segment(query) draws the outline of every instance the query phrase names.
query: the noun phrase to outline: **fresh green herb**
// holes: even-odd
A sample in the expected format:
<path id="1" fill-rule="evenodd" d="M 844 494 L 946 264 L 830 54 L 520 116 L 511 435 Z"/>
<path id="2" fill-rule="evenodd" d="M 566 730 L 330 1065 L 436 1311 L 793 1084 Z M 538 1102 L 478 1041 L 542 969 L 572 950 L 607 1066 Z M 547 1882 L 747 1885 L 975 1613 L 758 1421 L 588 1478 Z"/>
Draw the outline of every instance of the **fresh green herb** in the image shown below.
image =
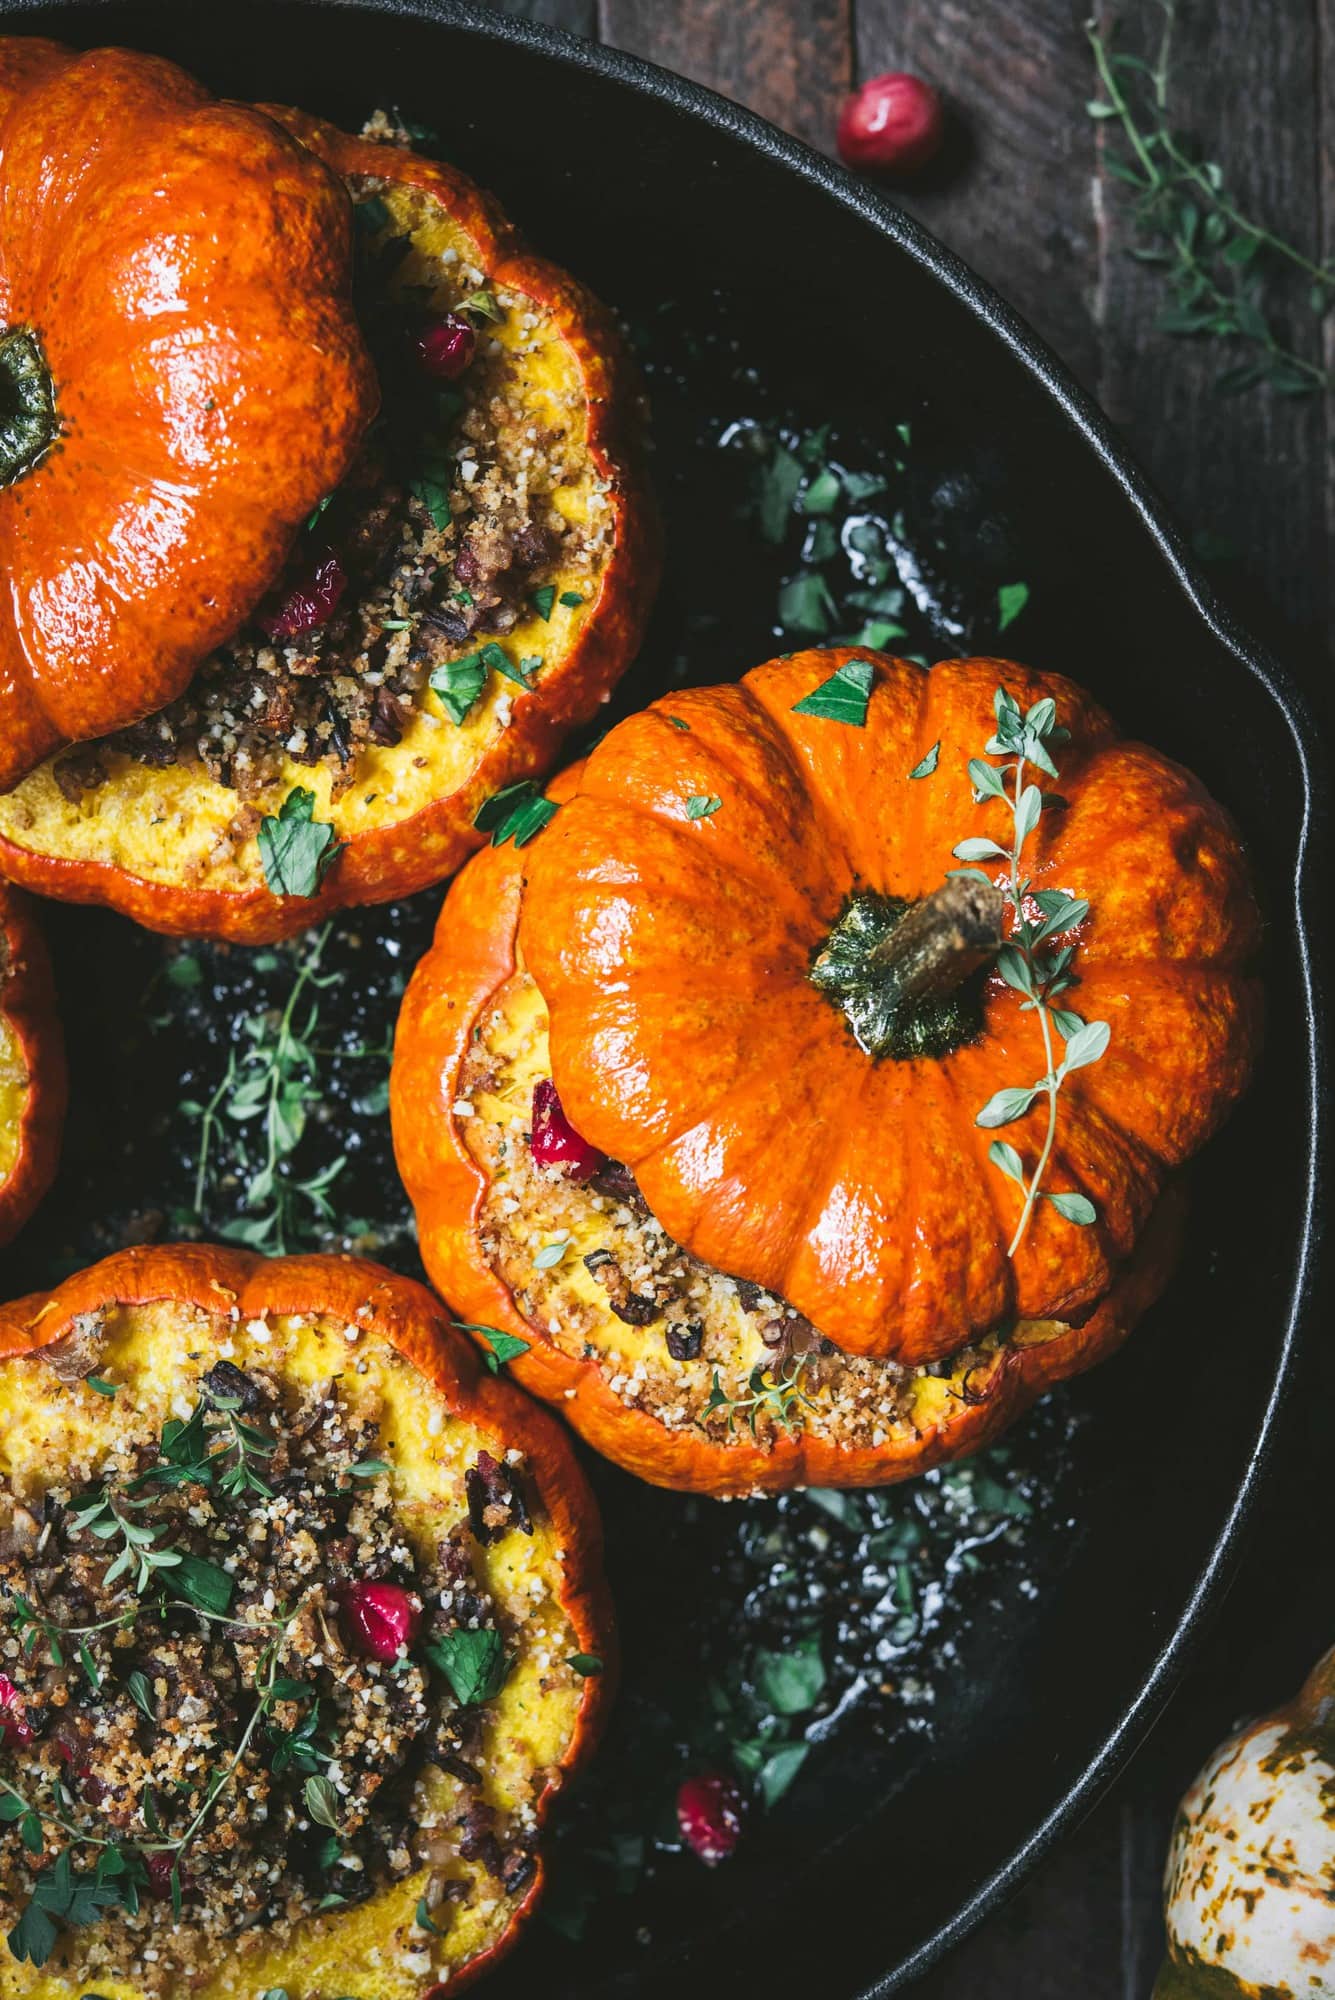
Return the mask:
<path id="1" fill-rule="evenodd" d="M 680 731 L 690 733 L 690 725 L 681 718 L 674 715 L 669 715 L 665 718 L 672 726 Z"/>
<path id="2" fill-rule="evenodd" d="M 598 1656 L 581 1652 L 567 1657 L 566 1664 L 570 1666 L 574 1672 L 582 1678 L 597 1677 L 603 1672 L 603 1660 Z"/>
<path id="3" fill-rule="evenodd" d="M 428 511 L 437 530 L 442 532 L 450 526 L 453 516 L 450 500 L 453 473 L 448 461 L 433 459 L 424 465 L 409 482 L 409 491 Z"/>
<path id="4" fill-rule="evenodd" d="M 522 1353 L 529 1351 L 530 1343 L 523 1339 L 498 1329 L 471 1323 L 454 1322 L 458 1329 L 480 1334 L 486 1342 L 483 1358 L 490 1372 L 494 1374 L 499 1372 L 500 1367 Z"/>
<path id="5" fill-rule="evenodd" d="M 765 539 L 777 545 L 783 542 L 802 481 L 803 469 L 800 459 L 781 442 L 775 441 L 761 468 L 757 494 L 757 513 L 761 532 Z"/>
<path id="6" fill-rule="evenodd" d="M 868 660 L 853 659 L 843 663 L 833 674 L 795 704 L 792 712 L 833 720 L 857 727 L 864 727 L 875 673 L 874 664 Z"/>
<path id="7" fill-rule="evenodd" d="M 537 615 L 545 622 L 550 620 L 556 597 L 556 589 L 554 584 L 548 584 L 539 587 L 530 594 L 529 602 Z"/>
<path id="8" fill-rule="evenodd" d="M 492 293 L 484 289 L 477 289 L 462 301 L 455 310 L 473 314 L 480 318 L 497 323 L 503 320 L 505 314 Z"/>
<path id="9" fill-rule="evenodd" d="M 414 1920 L 417 1927 L 439 1937 L 445 1934 L 431 1917 L 425 1898 L 418 1899 Z"/>
<path id="10" fill-rule="evenodd" d="M 168 1581 L 170 1590 L 197 1608 L 221 1617 L 229 1611 L 234 1587 L 232 1577 L 219 1566 L 206 1559 L 186 1553 L 181 1555 Z"/>
<path id="11" fill-rule="evenodd" d="M 799 502 L 802 513 L 810 517 L 829 515 L 833 512 L 841 496 L 841 481 L 834 471 L 827 467 L 814 474 L 801 493 Z"/>
<path id="12" fill-rule="evenodd" d="M 1047 1199 L 1066 1220 L 1084 1226 L 1096 1220 L 1095 1206 L 1079 1192 L 1050 1193 L 1042 1186 L 1056 1136 L 1059 1091 L 1071 1072 L 1103 1057 L 1111 1035 L 1107 1022 L 1086 1023 L 1078 1014 L 1052 1004 L 1076 982 L 1071 968 L 1075 944 L 1041 950 L 1052 939 L 1079 926 L 1089 914 L 1089 904 L 1059 891 L 1033 891 L 1021 868 L 1024 847 L 1046 808 L 1042 786 L 1025 780 L 1025 765 L 1031 764 L 1054 781 L 1060 776 L 1050 752 L 1069 738 L 1057 724 L 1054 700 L 1042 698 L 1024 714 L 1005 688 L 998 687 L 994 700 L 996 732 L 986 745 L 986 755 L 1012 759 L 999 765 L 974 757 L 968 767 L 978 801 L 999 800 L 1011 814 L 1011 846 L 986 838 L 971 838 L 957 844 L 952 852 L 963 862 L 1004 861 L 1013 927 L 997 958 L 997 970 L 1008 985 L 1021 995 L 1021 1010 L 1037 1012 L 1043 1039 L 1047 1071 L 1033 1086 L 1000 1089 L 977 1114 L 976 1124 L 989 1130 L 1023 1118 L 1040 1097 L 1047 1106 L 1046 1134 L 1031 1174 L 1027 1173 L 1019 1152 L 1005 1141 L 993 1141 L 988 1154 L 993 1166 L 1019 1186 L 1024 1201 L 1008 1253 L 1013 1259 L 1039 1198 Z M 1054 1035 L 1066 1044 L 1062 1062 L 1056 1061 Z M 1037 921 L 1026 914 L 1026 898 L 1037 908 Z"/>
<path id="13" fill-rule="evenodd" d="M 168 983 L 180 991 L 194 991 L 202 985 L 203 973 L 199 960 L 187 951 L 181 951 L 171 958 L 163 970 Z"/>
<path id="14" fill-rule="evenodd" d="M 1000 586 L 997 595 L 998 617 L 998 632 L 1004 632 L 1020 615 L 1029 600 L 1029 587 L 1024 581 Z"/>
<path id="15" fill-rule="evenodd" d="M 360 1479 L 368 1479 L 388 1474 L 392 1469 L 388 1462 L 382 1459 L 372 1458 L 355 1462 L 347 1468 L 350 1476 Z"/>
<path id="16" fill-rule="evenodd" d="M 91 1374 L 85 1378 L 87 1386 L 103 1397 L 111 1398 L 116 1395 L 118 1385 L 112 1383 L 97 1375 Z"/>
<path id="17" fill-rule="evenodd" d="M 562 605 L 568 608 L 576 608 L 584 604 L 585 600 L 583 596 L 572 589 L 561 593 L 559 601 Z"/>
<path id="18" fill-rule="evenodd" d="M 491 845 L 498 846 L 512 838 L 516 848 L 521 848 L 541 831 L 555 816 L 558 810 L 557 804 L 545 798 L 534 781 L 525 780 L 508 787 L 488 798 L 476 813 L 473 824 L 478 829 L 491 834 Z"/>
<path id="19" fill-rule="evenodd" d="M 1120 130 L 1125 150 L 1106 161 L 1109 170 L 1133 192 L 1133 215 L 1142 242 L 1131 255 L 1160 271 L 1169 297 L 1155 324 L 1162 333 L 1237 343 L 1247 357 L 1218 375 L 1216 389 L 1235 394 L 1263 382 L 1282 395 L 1303 396 L 1328 387 L 1324 367 L 1283 343 L 1271 323 L 1268 281 L 1283 274 L 1302 279 L 1315 318 L 1323 320 L 1335 295 L 1335 264 L 1316 260 L 1246 215 L 1227 191 L 1222 166 L 1200 154 L 1170 123 L 1169 83 L 1176 0 L 1160 0 L 1164 25 L 1154 61 L 1114 52 L 1093 19 L 1085 24 L 1102 94 L 1087 105 L 1090 116 Z"/>
<path id="20" fill-rule="evenodd" d="M 136 1669 L 128 1677 L 126 1685 L 131 1698 L 150 1723 L 155 1722 L 157 1718 L 155 1702 L 147 1677 L 141 1670 Z"/>
<path id="21" fill-rule="evenodd" d="M 393 618 L 380 620 L 380 630 L 387 632 L 395 632 L 412 630 L 412 620 Z"/>
<path id="22" fill-rule="evenodd" d="M 941 745 L 939 739 L 908 774 L 909 780 L 919 780 L 933 775 L 937 769 Z"/>
<path id="23" fill-rule="evenodd" d="M 490 1628 L 458 1629 L 428 1640 L 424 1649 L 431 1662 L 445 1677 L 461 1705 L 476 1706 L 493 1699 L 505 1682 L 509 1669 L 500 1633 Z"/>
<path id="24" fill-rule="evenodd" d="M 687 799 L 685 808 L 688 819 L 694 821 L 713 816 L 721 809 L 722 799 L 716 795 L 702 795 L 696 794 Z"/>
<path id="25" fill-rule="evenodd" d="M 813 1634 L 800 1639 L 788 1651 L 781 1653 L 762 1648 L 756 1655 L 756 1677 L 758 1691 L 775 1714 L 790 1716 L 806 1712 L 815 1705 L 824 1689 L 826 1678 L 819 1637 Z"/>
<path id="26" fill-rule="evenodd" d="M 804 570 L 785 582 L 780 589 L 778 603 L 779 622 L 785 632 L 808 637 L 823 637 L 830 633 L 838 610 L 824 576 L 815 570 Z"/>
<path id="27" fill-rule="evenodd" d="M 552 1268 L 561 1263 L 569 1250 L 571 1240 L 568 1234 L 556 1241 L 541 1247 L 535 1254 L 532 1261 L 535 1269 L 542 1270 Z"/>
<path id="28" fill-rule="evenodd" d="M 445 663 L 433 671 L 430 677 L 431 687 L 454 722 L 461 725 L 483 692 L 487 681 L 487 668 L 480 653 L 473 653 L 463 658 Z"/>
<path id="29" fill-rule="evenodd" d="M 765 1808 L 772 1808 L 790 1787 L 808 1756 L 810 1745 L 804 1741 L 782 1745 L 762 1762 L 756 1775 L 756 1780 Z"/>
<path id="30" fill-rule="evenodd" d="M 754 1436 L 761 1414 L 768 1415 L 774 1423 L 794 1432 L 801 1428 L 801 1410 L 815 1406 L 802 1387 L 807 1361 L 806 1356 L 793 1356 L 776 1376 L 766 1362 L 760 1362 L 751 1371 L 746 1394 L 736 1399 L 729 1398 L 723 1390 L 717 1368 L 713 1372 L 711 1393 L 701 1412 L 703 1420 L 719 1413 L 726 1414 L 728 1431 L 734 1431 L 738 1417 L 744 1418 Z"/>
<path id="31" fill-rule="evenodd" d="M 271 891 L 280 896 L 313 897 L 342 849 L 332 826 L 314 819 L 315 795 L 299 785 L 289 792 L 277 815 L 267 815 L 261 820 L 257 838 L 267 883 Z"/>
<path id="32" fill-rule="evenodd" d="M 339 1824 L 338 1813 L 338 1796 L 331 1781 L 323 1775 L 311 1775 L 306 1781 L 303 1792 L 304 1802 L 308 1816 L 316 1823 L 337 1832 Z"/>

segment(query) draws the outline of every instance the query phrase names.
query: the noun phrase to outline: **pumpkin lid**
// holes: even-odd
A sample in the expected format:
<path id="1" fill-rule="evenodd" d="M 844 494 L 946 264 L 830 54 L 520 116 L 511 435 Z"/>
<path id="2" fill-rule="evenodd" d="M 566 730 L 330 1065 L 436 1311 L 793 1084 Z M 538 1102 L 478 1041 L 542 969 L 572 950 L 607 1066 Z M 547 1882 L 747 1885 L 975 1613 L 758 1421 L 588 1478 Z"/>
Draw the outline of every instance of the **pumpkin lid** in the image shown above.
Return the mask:
<path id="1" fill-rule="evenodd" d="M 845 648 L 773 661 L 729 686 L 683 691 L 622 722 L 592 751 L 573 797 L 532 847 L 519 941 L 550 1012 L 552 1079 L 578 1132 L 631 1170 L 654 1216 L 691 1253 L 788 1301 L 842 1347 L 914 1363 L 936 1360 L 1010 1319 L 1076 1318 L 1110 1289 L 1172 1168 L 1203 1143 L 1245 1083 L 1256 1038 L 1259 995 L 1247 972 L 1258 929 L 1245 859 L 1228 818 L 1189 774 L 1152 749 L 1120 739 L 1109 717 L 1074 683 L 999 660 L 947 661 L 930 670 Z"/>
<path id="2" fill-rule="evenodd" d="M 231 632 L 277 576 L 296 528 L 344 472 L 379 399 L 373 369 L 352 310 L 350 204 L 335 175 L 259 111 L 215 100 L 181 69 L 159 58 L 111 49 L 81 55 L 46 40 L 0 37 L 0 532 L 9 583 L 0 623 L 0 789 L 10 788 L 50 750 L 130 724 L 183 691 L 199 661 Z"/>

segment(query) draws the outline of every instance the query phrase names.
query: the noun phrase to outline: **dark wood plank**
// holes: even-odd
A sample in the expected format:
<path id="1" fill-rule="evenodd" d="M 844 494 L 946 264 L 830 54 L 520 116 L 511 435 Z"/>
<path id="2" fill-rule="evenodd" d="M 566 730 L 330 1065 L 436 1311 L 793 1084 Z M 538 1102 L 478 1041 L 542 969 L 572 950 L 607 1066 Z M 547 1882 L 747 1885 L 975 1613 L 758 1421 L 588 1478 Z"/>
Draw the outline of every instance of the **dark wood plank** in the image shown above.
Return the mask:
<path id="1" fill-rule="evenodd" d="M 832 151 L 838 109 L 850 83 L 852 71 L 852 0 L 600 0 L 600 28 L 604 41 L 660 63 L 736 99 L 824 151 Z"/>
<path id="2" fill-rule="evenodd" d="M 588 38 L 596 38 L 598 29 L 597 14 L 597 0 L 483 0 L 495 11 L 565 29 Z"/>
<path id="3" fill-rule="evenodd" d="M 1102 399 L 1188 528 L 1239 552 L 1231 579 L 1245 591 L 1259 586 L 1302 633 L 1318 639 L 1325 624 L 1327 398 L 1288 399 L 1262 386 L 1237 397 L 1220 397 L 1214 383 L 1236 353 L 1216 340 L 1176 339 L 1153 330 L 1162 292 L 1156 273 L 1127 255 L 1136 240 L 1125 191 L 1105 177 L 1100 186 L 1104 226 L 1101 294 L 1104 343 Z M 1218 160 L 1243 211 L 1313 254 L 1320 242 L 1318 88 L 1318 39 L 1306 0 L 1180 0 L 1174 32 L 1170 104 L 1173 125 L 1198 136 L 1207 155 Z M 1126 49 L 1147 55 L 1157 43 L 1158 7 L 1129 11 L 1118 39 Z M 1313 361 L 1320 357 L 1320 336 L 1299 284 L 1290 331 L 1292 347 Z M 1101 147 L 1115 145 L 1110 127 L 1099 126 Z M 1106 0 L 1101 12 L 1111 20 L 1123 11 Z"/>
<path id="4" fill-rule="evenodd" d="M 856 8 L 858 77 L 901 68 L 921 75 L 944 91 L 953 127 L 943 160 L 926 181 L 894 196 L 1005 294 L 1090 387 L 1097 385 L 1101 347 L 1095 308 L 1097 233 L 1091 198 L 1095 136 L 1081 108 L 1090 94 L 1086 45 L 1078 24 L 1084 7 L 1065 0 L 860 0 Z"/>

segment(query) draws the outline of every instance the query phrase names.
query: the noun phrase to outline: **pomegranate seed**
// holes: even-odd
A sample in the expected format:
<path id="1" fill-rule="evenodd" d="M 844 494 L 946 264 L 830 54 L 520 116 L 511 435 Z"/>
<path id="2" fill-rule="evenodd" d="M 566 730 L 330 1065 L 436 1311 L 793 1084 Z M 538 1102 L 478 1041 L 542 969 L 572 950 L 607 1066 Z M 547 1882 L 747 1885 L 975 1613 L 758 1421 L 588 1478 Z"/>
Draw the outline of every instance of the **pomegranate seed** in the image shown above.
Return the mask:
<path id="1" fill-rule="evenodd" d="M 869 169 L 895 176 L 910 176 L 926 164 L 941 149 L 945 128 L 943 104 L 935 88 L 909 73 L 890 72 L 871 78 L 846 100 L 838 122 L 837 146 L 841 159 L 851 167 Z"/>
<path id="2" fill-rule="evenodd" d="M 31 1724 L 27 1722 L 22 1710 L 22 1699 L 17 1688 L 7 1676 L 0 1674 L 0 1738 L 6 1743 L 21 1747 L 31 1742 L 35 1734 Z"/>
<path id="3" fill-rule="evenodd" d="M 325 547 L 301 574 L 275 611 L 258 616 L 259 627 L 271 640 L 286 640 L 317 628 L 328 620 L 345 592 L 348 579 L 340 559 L 332 549 Z"/>
<path id="4" fill-rule="evenodd" d="M 439 379 L 454 380 L 463 374 L 473 360 L 476 347 L 476 332 L 468 322 L 450 312 L 427 322 L 416 337 L 416 352 L 418 361 L 427 374 Z"/>
<path id="5" fill-rule="evenodd" d="M 421 1606 L 407 1590 L 386 1582 L 366 1582 L 350 1584 L 343 1597 L 342 1605 L 345 1621 L 354 1640 L 363 1652 L 383 1661 L 394 1661 L 401 1649 L 411 1645 L 421 1625 Z"/>
<path id="6" fill-rule="evenodd" d="M 677 1818 L 682 1838 L 705 1865 L 714 1866 L 731 1856 L 740 1836 L 742 1824 L 742 1801 L 737 1786 L 722 1774 L 706 1774 L 685 1780 L 680 1786 L 677 1797 Z"/>
<path id="7" fill-rule="evenodd" d="M 608 1157 L 578 1134 L 565 1115 L 554 1083 L 544 1079 L 534 1085 L 531 1120 L 531 1149 L 535 1163 L 542 1167 L 558 1170 L 577 1183 L 588 1181 L 606 1165 Z"/>

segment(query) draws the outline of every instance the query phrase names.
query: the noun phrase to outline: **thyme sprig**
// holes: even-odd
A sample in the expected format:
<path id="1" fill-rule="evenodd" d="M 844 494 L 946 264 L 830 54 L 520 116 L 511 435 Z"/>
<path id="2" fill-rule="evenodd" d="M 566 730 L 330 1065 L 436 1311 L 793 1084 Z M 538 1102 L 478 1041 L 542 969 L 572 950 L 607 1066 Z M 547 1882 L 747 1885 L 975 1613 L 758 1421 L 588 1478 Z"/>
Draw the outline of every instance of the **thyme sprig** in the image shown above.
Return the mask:
<path id="1" fill-rule="evenodd" d="M 1266 311 L 1266 271 L 1286 266 L 1307 278 L 1311 310 L 1321 319 L 1335 296 L 1335 265 L 1318 261 L 1245 214 L 1227 190 L 1219 163 L 1198 157 L 1169 121 L 1169 79 L 1176 0 L 1161 0 L 1163 27 L 1155 60 L 1113 51 L 1092 18 L 1085 25 L 1102 94 L 1086 106 L 1091 116 L 1121 130 L 1126 155 L 1105 160 L 1109 171 L 1135 191 L 1134 216 L 1143 240 L 1132 256 L 1161 269 L 1170 297 L 1157 322 L 1160 331 L 1187 336 L 1211 336 L 1242 343 L 1251 350 L 1249 358 L 1222 372 L 1215 385 L 1223 393 L 1237 393 L 1263 381 L 1284 395 L 1304 396 L 1329 387 L 1326 370 L 1285 344 L 1275 332 Z"/>
<path id="2" fill-rule="evenodd" d="M 792 1356 L 776 1375 L 766 1361 L 758 1362 L 750 1373 L 746 1394 L 730 1399 L 723 1389 L 717 1368 L 713 1372 L 711 1393 L 700 1414 L 705 1419 L 719 1413 L 726 1413 L 728 1431 L 733 1432 L 739 1419 L 743 1419 L 754 1436 L 760 1417 L 767 1414 L 774 1423 L 791 1432 L 801 1430 L 803 1408 L 815 1408 L 813 1399 L 805 1393 L 803 1382 L 809 1356 Z"/>
<path id="3" fill-rule="evenodd" d="M 339 973 L 322 971 L 321 958 L 333 926 L 327 924 L 317 931 L 298 961 L 294 979 L 281 1010 L 250 1016 L 243 1025 L 251 1046 L 241 1055 L 230 1049 L 225 1072 L 206 1104 L 187 1100 L 181 1107 L 200 1127 L 193 1193 L 194 1217 L 206 1223 L 206 1202 L 225 1120 L 244 1127 L 257 1123 L 262 1146 L 257 1163 L 242 1144 L 233 1144 L 234 1164 L 241 1174 L 247 1214 L 219 1225 L 223 1237 L 279 1254 L 318 1234 L 319 1224 L 334 1225 L 337 1219 L 328 1192 L 346 1167 L 346 1153 L 304 1177 L 296 1172 L 293 1158 L 323 1097 L 319 1068 L 321 1051 L 313 1039 L 320 1021 L 320 993 L 339 982 Z M 383 1050 L 344 1052 L 378 1056 Z"/>
<path id="4" fill-rule="evenodd" d="M 1021 1010 L 1037 1012 L 1045 1051 L 1045 1074 L 1030 1086 L 1001 1088 L 978 1112 L 975 1123 L 991 1130 L 1024 1118 L 1041 1097 L 1047 1106 L 1046 1130 L 1036 1162 L 1029 1173 L 1016 1147 L 998 1139 L 989 1147 L 990 1162 L 1019 1186 L 1024 1200 L 1007 1255 L 1014 1259 L 1039 1199 L 1047 1200 L 1066 1220 L 1085 1227 L 1096 1220 L 1096 1209 L 1086 1196 L 1074 1191 L 1050 1192 L 1043 1185 L 1056 1138 L 1059 1092 L 1070 1073 L 1101 1058 L 1111 1035 L 1107 1022 L 1085 1022 L 1077 1012 L 1053 1003 L 1077 982 L 1071 969 L 1075 944 L 1043 949 L 1053 939 L 1078 927 L 1089 915 L 1089 903 L 1056 890 L 1031 891 L 1030 878 L 1022 873 L 1023 852 L 1044 811 L 1063 802 L 1026 777 L 1026 764 L 1055 781 L 1060 777 L 1051 753 L 1070 737 L 1057 722 L 1054 700 L 1045 697 L 1024 713 L 1003 685 L 994 694 L 995 733 L 985 746 L 987 756 L 1011 759 L 998 765 L 975 757 L 967 764 L 976 801 L 1001 800 L 1010 812 L 1012 833 L 1009 847 L 987 837 L 970 837 L 953 847 L 955 857 L 967 863 L 1000 860 L 1006 864 L 1005 896 L 1012 912 L 1012 929 L 997 958 L 997 970 L 1006 984 L 1021 995 Z M 1061 1062 L 1056 1061 L 1055 1036 L 1065 1043 Z M 1037 920 L 1026 913 L 1026 902 L 1037 911 Z M 981 868 L 961 870 L 984 877 Z"/>

